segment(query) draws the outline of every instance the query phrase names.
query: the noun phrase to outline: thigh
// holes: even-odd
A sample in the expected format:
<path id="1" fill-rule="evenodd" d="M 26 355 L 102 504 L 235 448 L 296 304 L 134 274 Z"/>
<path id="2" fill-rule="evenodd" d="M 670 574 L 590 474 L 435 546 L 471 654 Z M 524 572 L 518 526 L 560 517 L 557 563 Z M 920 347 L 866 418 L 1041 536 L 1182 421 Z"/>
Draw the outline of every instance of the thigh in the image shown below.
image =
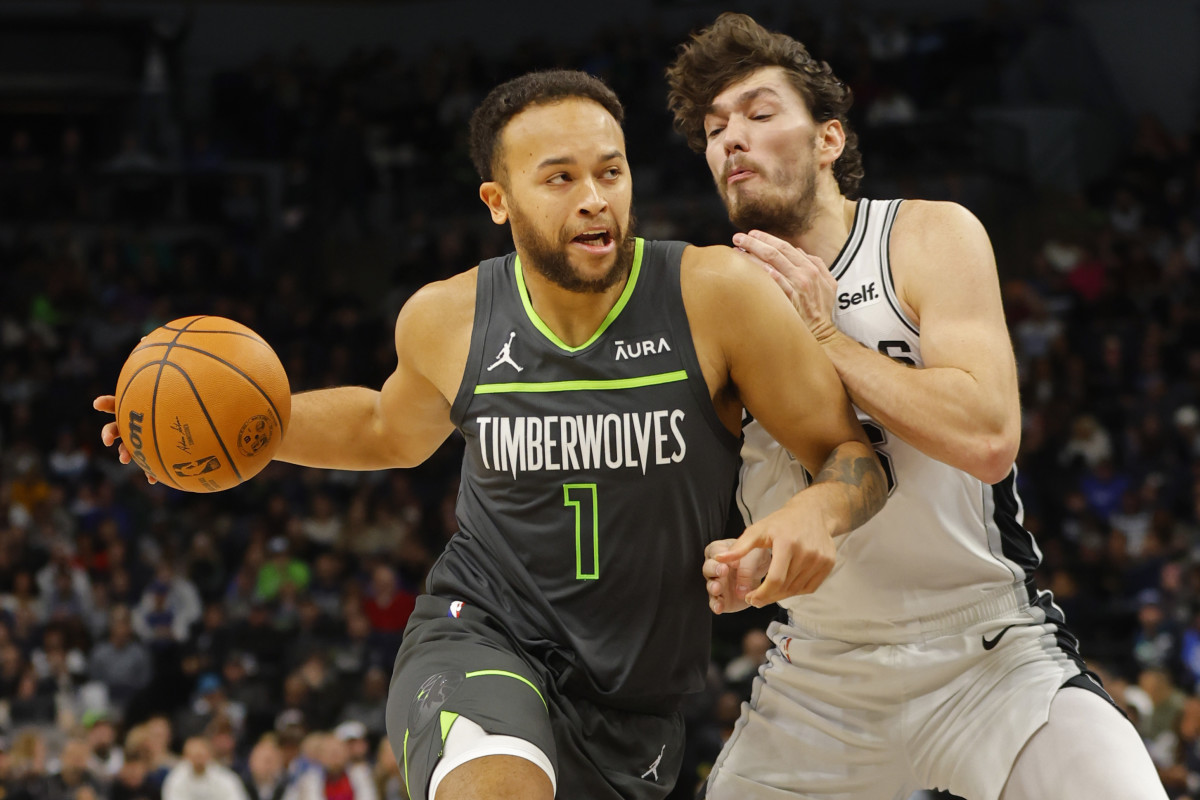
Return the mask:
<path id="1" fill-rule="evenodd" d="M 889 682 L 888 647 L 860 646 L 788 635 L 786 626 L 772 626 L 777 648 L 770 653 L 768 665 L 755 682 L 750 702 L 744 705 L 733 733 L 715 763 L 707 787 L 708 800 L 904 800 L 912 790 L 901 744 L 897 738 L 896 713 L 903 691 Z"/>
<path id="2" fill-rule="evenodd" d="M 904 669 L 909 675 L 912 694 L 903 713 L 903 727 L 917 780 L 923 789 L 941 788 L 972 800 L 996 800 L 1019 752 L 1046 720 L 1052 700 L 1063 685 L 1079 675 L 1080 666 L 1058 649 L 1056 626 L 1020 619 L 983 622 L 961 633 L 902 647 Z"/>
<path id="3" fill-rule="evenodd" d="M 684 753 L 684 725 L 681 713 L 645 714 L 599 705 L 580 698 L 568 699 L 560 696 L 553 721 L 559 768 L 557 796 L 561 798 L 586 798 L 590 800 L 662 800 L 672 791 L 678 776 Z"/>
<path id="4" fill-rule="evenodd" d="M 450 600 L 427 595 L 420 597 L 398 653 L 387 703 L 387 734 L 413 800 L 434 800 L 427 796 L 431 778 L 444 754 L 455 755 L 447 740 L 460 717 L 481 728 L 487 735 L 523 739 L 547 757 L 559 797 L 595 800 L 661 800 L 672 790 L 683 756 L 683 721 L 680 713 L 648 714 L 616 709 L 565 694 L 558 686 L 558 678 L 540 661 L 521 653 L 489 616 L 470 606 L 451 608 Z M 480 755 L 515 756 L 539 765 L 537 754 L 508 752 L 494 738 L 483 743 Z"/>
<path id="5" fill-rule="evenodd" d="M 458 716 L 445 739 L 442 756 L 430 779 L 428 795 L 436 800 L 439 796 L 459 799 L 520 797 L 549 799 L 554 797 L 556 777 L 547 757 L 529 742 L 516 737 L 489 734 L 467 717 Z"/>
<path id="6" fill-rule="evenodd" d="M 386 716 L 388 736 L 412 800 L 426 800 L 431 776 L 444 751 L 446 739 L 458 718 L 465 717 L 490 734 L 520 738 L 544 754 L 556 773 L 558 768 L 551 714 L 544 681 L 538 671 L 506 645 L 504 637 L 468 615 L 453 618 L 430 608 L 438 598 L 424 597 L 417 613 L 423 614 L 410 624 L 398 654 L 387 701 Z"/>
<path id="7" fill-rule="evenodd" d="M 1111 704 L 1092 692 L 1078 688 L 1068 687 L 1061 690 L 1052 701 L 1047 723 L 1032 736 L 1016 760 L 1001 796 L 1001 800 L 1148 800 L 1166 800 L 1167 796 L 1145 747 L 1134 727 Z"/>

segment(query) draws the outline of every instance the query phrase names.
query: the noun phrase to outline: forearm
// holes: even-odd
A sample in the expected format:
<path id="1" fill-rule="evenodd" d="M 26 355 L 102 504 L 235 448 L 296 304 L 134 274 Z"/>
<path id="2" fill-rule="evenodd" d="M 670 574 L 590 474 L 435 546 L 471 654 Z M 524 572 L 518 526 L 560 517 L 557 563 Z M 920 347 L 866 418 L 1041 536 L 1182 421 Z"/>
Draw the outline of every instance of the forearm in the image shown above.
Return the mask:
<path id="1" fill-rule="evenodd" d="M 838 372 L 853 403 L 892 434 L 933 458 L 961 469 L 989 483 L 1001 481 L 1011 467 L 1019 439 L 1019 413 L 1015 410 L 1016 399 L 982 385 L 973 375 L 962 369 L 950 367 L 912 367 L 868 348 L 840 332 L 824 342 L 823 346 Z"/>
<path id="2" fill-rule="evenodd" d="M 868 445 L 852 440 L 841 445 L 832 451 L 810 486 L 800 492 L 789 503 L 803 504 L 809 511 L 816 505 L 823 517 L 826 528 L 832 536 L 844 535 L 862 525 L 883 507 L 887 498 L 886 478 L 875 452 Z"/>
<path id="3" fill-rule="evenodd" d="M 345 386 L 297 394 L 292 397 L 291 420 L 275 459 L 303 466 L 347 470 L 371 470 L 391 468 L 398 465 L 384 434 L 379 412 L 379 392 L 365 387 Z"/>

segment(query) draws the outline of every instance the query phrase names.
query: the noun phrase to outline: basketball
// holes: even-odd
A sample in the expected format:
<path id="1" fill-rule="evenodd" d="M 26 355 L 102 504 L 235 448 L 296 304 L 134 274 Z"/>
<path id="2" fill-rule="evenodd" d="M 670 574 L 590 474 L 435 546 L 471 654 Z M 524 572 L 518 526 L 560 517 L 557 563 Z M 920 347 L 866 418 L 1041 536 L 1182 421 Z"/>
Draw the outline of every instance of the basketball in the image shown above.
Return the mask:
<path id="1" fill-rule="evenodd" d="M 226 318 L 211 316 L 191 316 L 169 322 L 147 335 L 130 354 L 119 375 L 116 393 L 116 418 L 121 438 L 136 464 L 163 484 L 188 492 L 214 492 L 229 489 L 253 477 L 269 463 L 282 440 L 290 420 L 291 396 L 287 375 L 277 355 L 262 337 L 246 326 Z"/>

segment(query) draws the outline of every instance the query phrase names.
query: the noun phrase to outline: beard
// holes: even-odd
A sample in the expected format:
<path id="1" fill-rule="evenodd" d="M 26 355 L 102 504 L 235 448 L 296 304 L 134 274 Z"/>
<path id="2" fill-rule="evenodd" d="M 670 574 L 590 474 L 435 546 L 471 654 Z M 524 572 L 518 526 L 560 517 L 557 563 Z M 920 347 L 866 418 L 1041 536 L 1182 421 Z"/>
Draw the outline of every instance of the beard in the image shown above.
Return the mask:
<path id="1" fill-rule="evenodd" d="M 605 292 L 625 279 L 630 272 L 635 252 L 635 242 L 634 233 L 636 222 L 634 215 L 630 213 L 627 229 L 622 229 L 614 220 L 612 234 L 616 244 L 614 262 L 605 273 L 595 278 L 582 276 L 570 263 L 568 247 L 572 239 L 565 231 L 561 232 L 557 242 L 544 235 L 533 225 L 528 223 L 515 206 L 511 206 L 509 214 L 514 241 L 524 253 L 522 264 L 538 273 L 552 283 L 568 291 L 584 294 Z"/>
<path id="2" fill-rule="evenodd" d="M 735 206 L 730 194 L 737 189 L 731 189 L 726 181 L 727 175 L 723 174 L 718 183 L 718 189 L 732 223 L 741 231 L 759 230 L 782 237 L 804 234 L 811 226 L 816 208 L 816 170 L 810 166 L 799 170 L 798 174 L 790 174 L 783 168 L 768 176 L 759 171 L 758 179 L 768 184 L 764 193 L 741 194 Z"/>

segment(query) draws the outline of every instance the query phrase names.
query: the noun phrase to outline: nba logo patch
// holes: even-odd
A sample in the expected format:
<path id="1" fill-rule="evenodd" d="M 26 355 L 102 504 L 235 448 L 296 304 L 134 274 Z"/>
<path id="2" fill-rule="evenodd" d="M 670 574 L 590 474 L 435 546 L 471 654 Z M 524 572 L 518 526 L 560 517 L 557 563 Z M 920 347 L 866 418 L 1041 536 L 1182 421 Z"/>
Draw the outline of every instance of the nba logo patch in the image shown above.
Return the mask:
<path id="1" fill-rule="evenodd" d="M 459 618 L 465 602 L 455 600 L 450 605 L 447 614 L 448 617 Z"/>

